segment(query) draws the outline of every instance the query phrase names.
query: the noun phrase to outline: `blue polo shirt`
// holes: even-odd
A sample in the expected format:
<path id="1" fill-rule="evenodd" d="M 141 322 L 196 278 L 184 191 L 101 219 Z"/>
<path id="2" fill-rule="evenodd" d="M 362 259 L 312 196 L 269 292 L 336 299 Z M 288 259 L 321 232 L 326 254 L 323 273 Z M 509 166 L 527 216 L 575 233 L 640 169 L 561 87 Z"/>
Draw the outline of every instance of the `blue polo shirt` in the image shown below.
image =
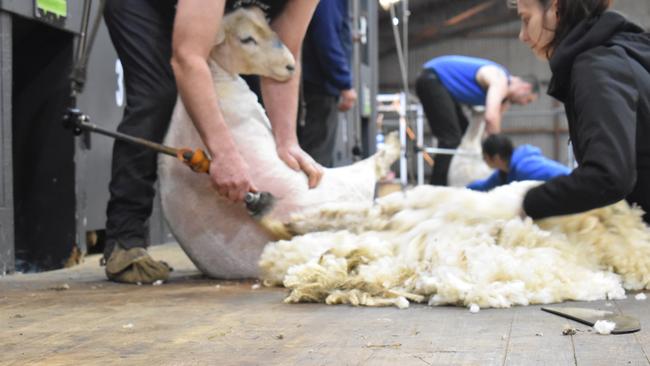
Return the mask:
<path id="1" fill-rule="evenodd" d="M 509 166 L 510 170 L 507 174 L 498 170 L 484 180 L 477 180 L 468 185 L 467 188 L 479 191 L 488 191 L 495 187 L 517 181 L 534 180 L 543 181 L 547 181 L 558 176 L 567 175 L 571 174 L 571 169 L 553 160 L 544 157 L 540 149 L 531 145 L 523 145 L 516 148 L 513 153 Z"/>
<path id="2" fill-rule="evenodd" d="M 507 69 L 501 65 L 489 60 L 485 59 L 464 56 L 452 55 L 434 58 L 425 63 L 423 67 L 436 73 L 440 81 L 445 87 L 456 101 L 460 103 L 475 106 L 481 106 L 485 105 L 487 95 L 487 91 L 478 82 L 475 75 L 482 66 L 493 65 L 503 69 L 509 78 L 509 73 Z"/>

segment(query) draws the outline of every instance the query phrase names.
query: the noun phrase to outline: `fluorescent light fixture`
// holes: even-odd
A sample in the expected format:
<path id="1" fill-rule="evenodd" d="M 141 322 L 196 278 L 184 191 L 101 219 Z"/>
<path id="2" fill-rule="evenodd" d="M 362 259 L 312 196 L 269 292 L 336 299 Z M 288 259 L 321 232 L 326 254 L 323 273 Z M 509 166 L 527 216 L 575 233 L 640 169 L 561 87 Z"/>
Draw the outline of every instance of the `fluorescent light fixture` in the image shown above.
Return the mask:
<path id="1" fill-rule="evenodd" d="M 381 7 L 385 10 L 389 10 L 391 6 L 401 1 L 402 0 L 379 0 L 379 3 Z"/>

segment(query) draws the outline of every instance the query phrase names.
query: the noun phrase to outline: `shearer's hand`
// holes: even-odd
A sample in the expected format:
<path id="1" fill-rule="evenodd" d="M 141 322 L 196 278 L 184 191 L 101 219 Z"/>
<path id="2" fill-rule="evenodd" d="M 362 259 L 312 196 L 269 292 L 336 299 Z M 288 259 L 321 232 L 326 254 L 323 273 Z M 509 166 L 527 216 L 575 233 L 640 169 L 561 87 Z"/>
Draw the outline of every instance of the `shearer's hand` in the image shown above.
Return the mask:
<path id="1" fill-rule="evenodd" d="M 244 161 L 239 152 L 234 149 L 221 152 L 214 155 L 211 162 L 209 172 L 212 182 L 219 194 L 225 198 L 233 202 L 243 202 L 245 195 L 249 192 L 256 192 L 257 190 L 254 186 L 250 177 L 248 164 Z"/>
<path id="2" fill-rule="evenodd" d="M 501 132 L 501 128 L 500 126 L 501 122 L 499 119 L 495 118 L 490 118 L 487 116 L 485 116 L 485 121 L 486 123 L 485 130 L 488 135 L 495 134 L 497 134 Z"/>
<path id="3" fill-rule="evenodd" d="M 292 144 L 287 146 L 282 146 L 278 145 L 277 152 L 280 158 L 292 169 L 298 171 L 302 170 L 308 177 L 309 188 L 314 188 L 319 184 L 323 174 L 323 167 L 319 164 L 310 156 L 297 144 Z"/>

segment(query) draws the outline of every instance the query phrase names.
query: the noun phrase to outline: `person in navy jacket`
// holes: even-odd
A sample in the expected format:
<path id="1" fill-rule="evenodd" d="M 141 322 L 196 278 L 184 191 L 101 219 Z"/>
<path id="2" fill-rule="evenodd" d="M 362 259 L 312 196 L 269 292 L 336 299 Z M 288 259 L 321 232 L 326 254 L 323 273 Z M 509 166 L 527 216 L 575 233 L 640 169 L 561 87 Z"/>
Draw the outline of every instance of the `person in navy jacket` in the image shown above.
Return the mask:
<path id="1" fill-rule="evenodd" d="M 347 0 L 320 0 L 307 31 L 303 45 L 303 101 L 304 113 L 298 125 L 298 137 L 301 147 L 323 166 L 333 167 L 333 155 L 338 123 L 338 112 L 352 109 L 358 97 L 352 83 L 352 75 L 350 66 L 352 43 Z"/>
<path id="2" fill-rule="evenodd" d="M 487 165 L 497 170 L 487 178 L 482 180 L 475 181 L 468 185 L 467 188 L 479 191 L 488 191 L 495 187 L 517 181 L 531 180 L 546 181 L 556 177 L 570 174 L 571 170 L 567 167 L 553 160 L 549 159 L 544 156 L 539 148 L 528 144 L 520 146 L 514 149 L 511 140 L 506 136 L 499 134 L 495 134 L 487 137 L 482 144 L 483 150 L 483 157 Z"/>

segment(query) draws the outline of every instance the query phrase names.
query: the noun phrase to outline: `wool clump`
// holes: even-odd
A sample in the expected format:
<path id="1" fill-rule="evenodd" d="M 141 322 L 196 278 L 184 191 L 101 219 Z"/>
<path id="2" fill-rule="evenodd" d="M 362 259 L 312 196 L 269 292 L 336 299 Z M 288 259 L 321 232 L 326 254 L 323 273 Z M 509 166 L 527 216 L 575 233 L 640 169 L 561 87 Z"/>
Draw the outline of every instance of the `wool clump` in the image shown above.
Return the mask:
<path id="1" fill-rule="evenodd" d="M 599 334 L 606 335 L 611 334 L 611 332 L 615 329 L 616 325 L 616 323 L 611 321 L 605 320 L 598 320 L 593 326 L 597 333 Z"/>
<path id="2" fill-rule="evenodd" d="M 625 290 L 650 289 L 650 231 L 641 219 L 642 211 L 623 202 L 580 214 L 536 221 L 520 218 L 518 211 L 525 192 L 539 182 L 517 182 L 486 193 L 451 187 L 420 186 L 403 192 L 397 192 L 364 205 L 340 203 L 294 214 L 287 226 L 294 236 L 290 239 L 269 243 L 261 256 L 260 267 L 265 285 L 283 285 L 291 291 L 285 302 L 317 302 L 363 306 L 388 306 L 407 307 L 409 302 L 484 308 L 507 308 L 515 305 L 546 304 L 565 301 L 587 301 L 625 298 Z"/>

